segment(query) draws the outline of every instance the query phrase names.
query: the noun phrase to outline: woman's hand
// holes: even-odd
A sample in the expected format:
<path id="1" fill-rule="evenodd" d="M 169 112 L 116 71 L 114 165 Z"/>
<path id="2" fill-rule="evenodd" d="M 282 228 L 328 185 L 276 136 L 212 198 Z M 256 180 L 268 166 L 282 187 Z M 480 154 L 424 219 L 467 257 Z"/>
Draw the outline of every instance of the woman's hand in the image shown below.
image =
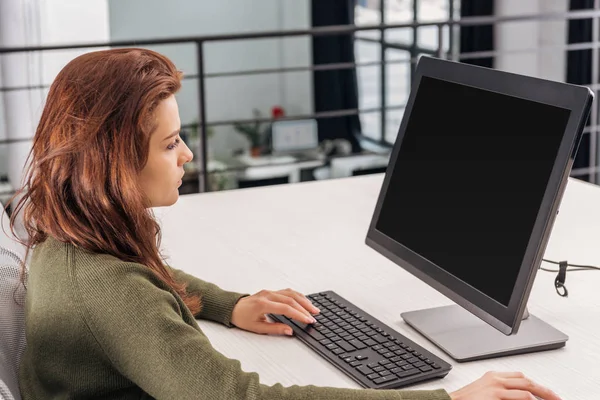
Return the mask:
<path id="1" fill-rule="evenodd" d="M 277 291 L 263 290 L 251 296 L 245 297 L 239 300 L 233 310 L 231 321 L 234 325 L 242 329 L 253 332 L 263 334 L 283 334 L 292 335 L 293 331 L 289 326 L 281 323 L 273 323 L 268 321 L 265 314 L 281 314 L 298 321 L 302 323 L 308 324 L 316 322 L 311 314 L 318 314 L 319 310 L 303 295 L 291 289 L 286 289 Z"/>
<path id="2" fill-rule="evenodd" d="M 544 400 L 562 400 L 558 396 L 549 389 L 542 386 L 532 381 L 519 372 L 510 372 L 506 373 L 488 372 L 483 377 L 459 390 L 450 394 L 451 400 L 535 400 L 538 398 Z"/>

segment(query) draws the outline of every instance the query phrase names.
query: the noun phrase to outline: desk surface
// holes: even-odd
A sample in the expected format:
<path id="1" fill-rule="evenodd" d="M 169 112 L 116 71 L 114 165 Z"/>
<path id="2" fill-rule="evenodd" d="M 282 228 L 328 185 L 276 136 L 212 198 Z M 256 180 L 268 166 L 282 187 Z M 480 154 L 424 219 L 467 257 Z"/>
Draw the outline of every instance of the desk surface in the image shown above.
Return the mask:
<path id="1" fill-rule="evenodd" d="M 570 294 L 569 298 L 560 298 L 553 288 L 554 273 L 539 271 L 529 302 L 529 311 L 566 333 L 571 338 L 564 349 L 461 364 L 456 362 L 406 325 L 400 316 L 403 311 L 450 304 L 449 300 L 363 244 L 382 181 L 382 174 L 359 177 L 216 193 L 182 196 L 174 207 L 156 210 L 163 229 L 163 248 L 171 264 L 230 290 L 253 293 L 262 289 L 280 289 L 291 287 L 304 293 L 312 293 L 330 289 L 335 291 L 385 323 L 451 363 L 454 368 L 444 379 L 413 386 L 417 389 L 444 388 L 451 391 L 470 383 L 489 370 L 519 370 L 570 400 L 592 400 L 600 397 L 600 295 L 600 270 L 567 273 L 566 285 Z M 322 386 L 359 387 L 355 383 L 295 338 L 258 335 L 204 321 L 198 322 L 216 348 L 227 356 L 241 361 L 244 370 L 258 372 L 264 384 L 314 384 Z M 600 266 L 600 188 L 570 179 L 546 253 L 546 258 Z"/>

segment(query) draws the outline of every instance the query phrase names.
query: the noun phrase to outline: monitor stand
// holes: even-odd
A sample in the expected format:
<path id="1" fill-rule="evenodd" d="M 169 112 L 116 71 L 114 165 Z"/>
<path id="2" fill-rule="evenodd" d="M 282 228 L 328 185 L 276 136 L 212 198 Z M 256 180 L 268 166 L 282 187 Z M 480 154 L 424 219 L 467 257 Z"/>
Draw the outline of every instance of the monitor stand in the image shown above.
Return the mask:
<path id="1" fill-rule="evenodd" d="M 462 362 L 555 349 L 564 346 L 569 337 L 526 311 L 517 334 L 507 336 L 458 305 L 446 306 L 408 312 L 400 314 L 404 321 L 439 347 L 456 361 Z"/>

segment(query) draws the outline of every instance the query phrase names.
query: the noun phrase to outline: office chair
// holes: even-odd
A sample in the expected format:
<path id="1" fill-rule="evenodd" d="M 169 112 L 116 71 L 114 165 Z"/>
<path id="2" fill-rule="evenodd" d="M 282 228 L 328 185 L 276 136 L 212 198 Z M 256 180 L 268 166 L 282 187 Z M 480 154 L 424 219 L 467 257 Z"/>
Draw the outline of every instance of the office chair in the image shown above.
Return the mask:
<path id="1" fill-rule="evenodd" d="M 18 384 L 18 366 L 25 347 L 25 322 L 24 313 L 25 289 L 21 283 L 20 275 L 23 262 L 16 253 L 0 246 L 0 400 L 21 400 Z"/>

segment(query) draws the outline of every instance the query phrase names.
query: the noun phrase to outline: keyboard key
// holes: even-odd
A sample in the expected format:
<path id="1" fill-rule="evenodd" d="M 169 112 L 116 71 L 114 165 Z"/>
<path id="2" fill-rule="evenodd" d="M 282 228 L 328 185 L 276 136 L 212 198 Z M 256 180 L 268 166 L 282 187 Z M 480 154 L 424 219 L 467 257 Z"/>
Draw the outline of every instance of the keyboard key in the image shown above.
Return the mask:
<path id="1" fill-rule="evenodd" d="M 377 373 L 373 373 L 367 376 L 368 379 L 373 380 L 378 378 L 381 376 Z"/>
<path id="2" fill-rule="evenodd" d="M 387 338 L 384 337 L 380 335 L 377 335 L 370 338 L 376 341 L 381 344 L 386 342 L 388 341 Z"/>
<path id="3" fill-rule="evenodd" d="M 395 375 L 391 374 L 390 375 L 375 379 L 373 382 L 377 384 L 387 383 L 398 379 L 399 378 Z"/>
<path id="4" fill-rule="evenodd" d="M 383 367 L 386 368 L 388 370 L 394 369 L 396 366 L 395 364 L 391 363 L 387 364 Z"/>
<path id="5" fill-rule="evenodd" d="M 357 349 L 354 346 L 347 342 L 343 340 L 338 342 L 337 341 L 337 345 L 343 349 L 347 352 L 351 352 Z"/>
<path id="6" fill-rule="evenodd" d="M 355 368 L 364 375 L 368 375 L 373 373 L 374 372 L 372 369 L 365 365 L 362 365 L 362 366 Z"/>
<path id="7" fill-rule="evenodd" d="M 357 367 L 362 365 L 363 363 L 360 361 L 354 361 L 349 364 L 353 367 Z"/>
<path id="8" fill-rule="evenodd" d="M 324 339 L 325 339 L 325 335 L 324 337 L 319 331 L 315 329 L 309 328 L 306 332 L 317 341 Z"/>
<path id="9" fill-rule="evenodd" d="M 356 347 L 356 349 L 360 350 L 366 348 L 367 346 L 360 341 L 356 339 L 353 340 L 349 342 L 352 346 Z"/>
<path id="10" fill-rule="evenodd" d="M 404 378 L 415 375 L 420 373 L 418 370 L 413 368 L 406 371 L 401 372 L 395 375 L 401 378 Z"/>

